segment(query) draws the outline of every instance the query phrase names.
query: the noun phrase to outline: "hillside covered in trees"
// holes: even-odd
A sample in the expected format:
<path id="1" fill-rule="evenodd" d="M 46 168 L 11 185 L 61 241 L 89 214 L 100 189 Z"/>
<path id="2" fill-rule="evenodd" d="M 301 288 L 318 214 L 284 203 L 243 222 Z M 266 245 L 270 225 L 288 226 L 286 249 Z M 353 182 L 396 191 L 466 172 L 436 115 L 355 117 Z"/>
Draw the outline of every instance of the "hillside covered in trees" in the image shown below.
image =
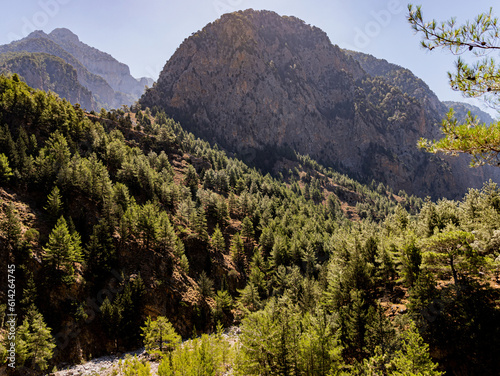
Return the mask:
<path id="1" fill-rule="evenodd" d="M 420 138 L 435 139 L 440 137 L 439 125 L 448 110 L 426 84 L 409 70 L 365 54 L 343 50 L 333 43 L 324 31 L 295 17 L 282 16 L 272 11 L 248 9 L 225 14 L 184 40 L 165 65 L 156 83 L 144 93 L 140 100 L 142 107 L 160 108 L 198 137 L 221 146 L 249 164 L 270 170 L 276 161 L 295 151 L 309 156 L 324 166 L 346 174 L 365 184 L 374 180 L 421 197 L 459 199 L 471 188 L 480 188 L 489 178 L 500 183 L 500 170 L 484 167 L 470 170 L 468 157 L 448 158 L 440 154 L 431 155 L 415 147 Z"/>
<path id="2" fill-rule="evenodd" d="M 16 373 L 45 373 L 58 366 L 146 345 L 150 352 L 162 351 L 159 375 L 195 374 L 216 375 L 230 368 L 239 375 L 441 375 L 494 375 L 499 368 L 500 188 L 488 181 L 482 189 L 471 189 L 461 201 L 421 199 L 374 182 L 369 187 L 322 166 L 307 156 L 292 154 L 281 158 L 273 175 L 264 174 L 188 133 L 161 110 L 136 107 L 90 114 L 60 98 L 28 87 L 16 76 L 0 78 L 0 265 L 14 265 L 17 322 Z M 8 279 L 2 278 L 0 288 L 2 323 L 0 357 L 8 363 Z M 239 326 L 241 333 L 235 343 L 226 342 L 220 334 L 224 327 Z M 148 365 L 132 359 L 121 366 L 124 373 L 134 369 L 147 374 Z M 164 341 L 154 339 L 161 326 L 169 335 Z M 181 345 L 179 341 L 206 334 Z"/>

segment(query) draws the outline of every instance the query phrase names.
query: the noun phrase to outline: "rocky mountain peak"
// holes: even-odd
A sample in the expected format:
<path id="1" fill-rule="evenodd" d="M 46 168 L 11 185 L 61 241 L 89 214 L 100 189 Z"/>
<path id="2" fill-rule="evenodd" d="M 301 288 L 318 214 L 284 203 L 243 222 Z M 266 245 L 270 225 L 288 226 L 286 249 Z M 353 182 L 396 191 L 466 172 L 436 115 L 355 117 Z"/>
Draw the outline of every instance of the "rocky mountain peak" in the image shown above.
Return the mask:
<path id="1" fill-rule="evenodd" d="M 467 169 L 467 162 L 446 161 L 417 149 L 416 144 L 420 137 L 433 138 L 444 107 L 424 83 L 407 70 L 374 60 L 383 71 L 373 76 L 367 66 L 374 63 L 369 59 L 357 61 L 358 56 L 348 54 L 332 43 L 323 31 L 295 17 L 281 16 L 271 11 L 255 11 L 250 9 L 224 15 L 185 40 L 166 64 L 156 85 L 145 93 L 141 99 L 142 106 L 162 108 L 192 132 L 222 146 L 244 158 L 245 154 L 250 155 L 253 163 L 272 170 L 276 160 L 295 151 L 308 155 L 324 164 L 366 182 L 373 179 L 410 193 L 421 195 L 457 197 L 463 194 L 468 186 L 481 186 L 484 176 L 474 177 Z"/>
<path id="2" fill-rule="evenodd" d="M 32 32 L 24 39 L 31 39 L 42 38 L 46 38 L 48 37 L 46 33 L 44 31 L 40 30 L 36 30 Z"/>
<path id="3" fill-rule="evenodd" d="M 64 40 L 68 42 L 75 43 L 76 43 L 80 42 L 79 37 L 67 28 L 55 28 L 49 35 L 51 38 L 59 40 Z"/>
<path id="4" fill-rule="evenodd" d="M 30 53 L 46 53 L 62 59 L 76 70 L 79 84 L 88 89 L 95 97 L 94 103 L 98 102 L 96 109 L 103 107 L 110 108 L 133 103 L 143 94 L 145 85 L 152 85 L 152 80 L 147 78 L 135 79 L 131 74 L 128 66 L 118 61 L 109 54 L 92 47 L 80 41 L 79 37 L 67 28 L 58 28 L 47 34 L 40 30 L 34 32 L 25 38 L 7 45 L 0 45 L 0 54 L 9 52 Z M 54 77 L 55 81 L 71 81 L 72 77 L 66 77 L 61 76 L 57 78 Z M 8 58 L 12 62 L 11 67 L 20 67 L 19 63 L 13 63 L 12 56 Z M 34 83 L 38 81 L 33 78 L 32 84 L 38 88 L 43 88 Z M 67 97 L 66 91 L 58 93 L 64 97 Z M 23 73 L 30 70 L 24 65 Z"/>

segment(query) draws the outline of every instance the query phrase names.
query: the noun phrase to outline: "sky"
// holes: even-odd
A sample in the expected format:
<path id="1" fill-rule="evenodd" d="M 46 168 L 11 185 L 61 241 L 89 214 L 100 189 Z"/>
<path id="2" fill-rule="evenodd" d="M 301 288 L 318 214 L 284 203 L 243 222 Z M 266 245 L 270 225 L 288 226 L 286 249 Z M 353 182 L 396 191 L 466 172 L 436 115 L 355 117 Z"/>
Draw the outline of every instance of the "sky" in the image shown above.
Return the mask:
<path id="1" fill-rule="evenodd" d="M 420 47 L 420 35 L 415 35 L 407 20 L 407 0 L 204 0 L 25 0 L 11 1 L 3 0 L 0 22 L 0 45 L 25 37 L 34 30 L 42 30 L 48 33 L 57 27 L 65 27 L 77 34 L 82 42 L 108 53 L 129 66 L 134 77 L 150 77 L 156 80 L 164 65 L 184 39 L 226 13 L 251 8 L 257 10 L 265 9 L 274 11 L 281 15 L 295 16 L 325 31 L 333 44 L 349 49 L 367 53 L 409 69 L 417 76 L 425 81 L 441 100 L 467 101 L 459 93 L 452 91 L 449 86 L 447 72 L 453 70 L 456 57 L 446 50 L 427 51 Z M 425 19 L 443 21 L 455 16 L 459 22 L 471 19 L 478 14 L 489 10 L 493 1 L 479 0 L 420 0 L 414 5 L 421 5 Z M 487 110 L 479 101 L 471 102 Z M 496 115 L 495 111 L 489 110 L 489 114 Z M 500 15 L 500 9 L 495 14 Z"/>

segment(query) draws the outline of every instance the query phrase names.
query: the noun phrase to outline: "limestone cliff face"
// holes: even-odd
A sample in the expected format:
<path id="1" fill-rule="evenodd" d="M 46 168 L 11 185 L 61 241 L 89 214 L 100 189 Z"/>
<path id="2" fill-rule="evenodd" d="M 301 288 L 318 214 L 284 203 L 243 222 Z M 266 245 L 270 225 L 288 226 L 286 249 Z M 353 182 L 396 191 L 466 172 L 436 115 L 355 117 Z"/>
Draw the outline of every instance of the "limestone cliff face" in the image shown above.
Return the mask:
<path id="1" fill-rule="evenodd" d="M 79 103 L 81 107 L 89 110 L 98 110 L 97 104 L 94 99 L 91 92 L 79 83 L 76 69 L 61 59 L 52 55 L 43 53 L 33 53 L 21 52 L 15 53 L 11 52 L 9 53 L 0 54 L 0 74 L 10 74 L 17 73 L 31 87 L 47 91 L 52 91 L 58 94 L 61 98 L 65 98 L 72 103 Z"/>
<path id="2" fill-rule="evenodd" d="M 399 89 L 405 95 L 415 98 L 422 107 L 424 123 L 429 124 L 426 134 L 424 128 L 420 127 L 420 131 L 425 138 L 436 139 L 442 137 L 439 125 L 451 106 L 455 109 L 455 115 L 459 121 L 463 121 L 468 111 L 484 122 L 489 123 L 494 120 L 479 108 L 466 103 L 452 102 L 441 102 L 427 84 L 406 68 L 390 63 L 383 59 L 379 59 L 367 54 L 345 50 L 346 54 L 354 58 L 369 75 L 376 77 Z M 444 179 L 446 185 L 443 189 L 453 192 L 460 192 L 469 187 L 476 187 L 489 179 L 500 181 L 500 168 L 485 166 L 473 169 L 469 168 L 470 156 L 462 155 L 458 157 L 444 157 L 447 173 Z M 438 184 L 433 177 L 430 173 L 427 179 L 434 184 Z M 452 179 L 448 178 L 451 172 Z M 434 163 L 436 159 L 430 159 Z"/>
<path id="3" fill-rule="evenodd" d="M 64 28 L 59 28 L 52 31 L 48 36 L 52 40 L 58 44 L 68 52 L 78 59 L 91 73 L 101 76 L 107 81 L 114 90 L 130 96 L 132 101 L 136 100 L 141 96 L 145 89 L 144 81 L 135 79 L 130 73 L 129 67 L 125 64 L 118 61 L 109 54 L 87 45 L 79 40 L 78 36 L 73 33 L 69 30 Z"/>
<path id="4" fill-rule="evenodd" d="M 471 104 L 453 101 L 444 101 L 443 103 L 449 108 L 447 109 L 453 108 L 455 116 L 459 121 L 464 121 L 469 111 L 473 116 L 476 116 L 481 123 L 491 124 L 494 120 L 491 115 L 484 111 L 480 108 Z"/>
<path id="5" fill-rule="evenodd" d="M 436 131 L 434 115 L 430 117 L 426 102 L 407 93 L 386 79 L 368 74 L 356 60 L 331 43 L 325 32 L 293 17 L 282 17 L 273 12 L 248 10 L 225 15 L 185 40 L 165 66 L 158 81 L 141 99 L 142 106 L 159 106 L 172 115 L 191 131 L 236 153 L 255 147 L 254 155 L 292 148 L 364 181 L 378 180 L 413 194 L 455 197 L 464 193 L 471 179 L 464 183 L 455 178 L 449 163 L 440 158 L 428 155 L 416 149 L 416 141 L 423 136 L 432 138 Z M 436 114 L 441 103 L 433 102 Z M 472 179 L 475 185 L 481 185 L 480 179 Z"/>
<path id="6" fill-rule="evenodd" d="M 119 62 L 110 55 L 82 43 L 77 36 L 67 29 L 56 29 L 49 34 L 37 30 L 25 38 L 0 47 L 0 53 L 18 52 L 25 53 L 46 53 L 62 59 L 76 70 L 79 84 L 91 91 L 97 104 L 96 109 L 103 107 L 110 109 L 119 107 L 124 104 L 129 105 L 135 102 L 144 91 L 146 85 L 151 85 L 151 80 L 147 78 L 136 79 L 130 75 L 129 66 Z M 94 108 L 86 107 L 90 110 Z"/>

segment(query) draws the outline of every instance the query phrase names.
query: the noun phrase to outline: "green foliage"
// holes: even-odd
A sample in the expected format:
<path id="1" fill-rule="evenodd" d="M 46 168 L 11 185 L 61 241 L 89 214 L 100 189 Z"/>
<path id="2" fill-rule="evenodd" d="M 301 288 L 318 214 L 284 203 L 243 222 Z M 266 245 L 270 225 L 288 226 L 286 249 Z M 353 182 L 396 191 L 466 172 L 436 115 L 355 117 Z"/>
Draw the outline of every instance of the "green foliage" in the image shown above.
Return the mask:
<path id="1" fill-rule="evenodd" d="M 420 375 L 439 376 L 444 373 L 436 370 L 437 366 L 430 358 L 428 345 L 424 342 L 418 331 L 415 324 L 410 320 L 410 327 L 403 333 L 402 340 L 402 350 L 397 351 L 394 359 L 392 360 L 391 365 L 392 370 L 388 375 L 395 376 L 416 376 Z"/>
<path id="2" fill-rule="evenodd" d="M 160 316 L 154 321 L 149 316 L 145 323 L 145 326 L 141 328 L 144 339 L 144 344 L 147 352 L 151 353 L 157 350 L 161 352 L 170 352 L 174 350 L 181 341 L 181 337 L 176 332 L 172 325 L 166 317 Z"/>
<path id="3" fill-rule="evenodd" d="M 51 268 L 58 274 L 62 275 L 63 281 L 69 282 L 73 281 L 75 264 L 82 260 L 81 245 L 80 237 L 77 233 L 71 234 L 68 228 L 67 223 L 64 217 L 60 217 L 49 236 L 49 240 L 45 248 L 43 248 L 45 252 L 44 259 Z"/>
<path id="4" fill-rule="evenodd" d="M 137 343 L 140 337 L 140 326 L 142 323 L 142 316 L 143 300 L 145 292 L 144 282 L 139 274 L 135 279 L 126 282 L 122 284 L 120 291 L 112 301 L 106 296 L 100 307 L 101 316 L 105 330 L 110 338 L 117 340 L 119 338 L 125 343 Z"/>
<path id="5" fill-rule="evenodd" d="M 2 153 L 0 155 L 0 181 L 5 182 L 7 182 L 13 175 L 12 169 L 11 169 L 9 165 L 9 161 L 6 155 Z"/>
<path id="6" fill-rule="evenodd" d="M 20 247 L 22 240 L 21 223 L 17 213 L 13 205 L 11 204 L 6 206 L 5 211 L 5 218 L 0 224 L 0 228 L 6 241 L 4 245 L 7 249 L 12 250 L 18 249 Z"/>
<path id="7" fill-rule="evenodd" d="M 189 165 L 187 169 L 186 174 L 184 180 L 185 185 L 190 189 L 193 196 L 194 197 L 198 188 L 198 176 L 195 169 L 193 165 Z"/>
<path id="8" fill-rule="evenodd" d="M 225 313 L 229 312 L 233 306 L 233 299 L 227 290 L 218 290 L 214 298 L 215 302 L 215 307 L 213 310 L 213 314 L 216 319 L 222 319 Z"/>
<path id="9" fill-rule="evenodd" d="M 408 354 L 398 341 L 398 333 L 411 316 L 435 352 L 448 354 L 439 361 L 450 372 L 459 359 L 467 370 L 478 369 L 485 375 L 496 369 L 494 349 L 498 348 L 498 294 L 481 284 L 481 276 L 493 277 L 499 253 L 500 189 L 490 181 L 481 189 L 471 189 L 462 202 L 422 200 L 400 191 L 396 197 L 387 186 L 374 182 L 368 187 L 321 165 L 309 157 L 297 155 L 293 167 L 274 176 L 262 174 L 183 130 L 180 125 L 154 109 L 140 112 L 141 130 L 126 128 L 127 114 L 121 110 L 103 112 L 103 118 L 86 118 L 82 111 L 53 96 L 31 90 L 21 82 L 0 78 L 0 118 L 0 146 L 13 173 L 8 186 L 22 202 L 10 204 L 11 192 L 2 195 L 0 248 L 20 266 L 19 288 L 25 298 L 19 305 L 23 315 L 36 303 L 58 332 L 66 330 L 62 323 L 75 326 L 75 332 L 98 333 L 106 346 L 118 350 L 140 346 L 140 327 L 144 325 L 145 298 L 171 302 L 171 308 L 186 318 L 180 327 L 184 336 L 195 326 L 207 332 L 218 320 L 228 326 L 241 321 L 242 336 L 235 347 L 222 335 L 205 335 L 171 349 L 162 357 L 160 374 L 223 374 L 233 368 L 234 374 L 390 374 L 393 360 Z M 409 100 L 396 89 L 385 99 L 376 80 L 363 84 L 391 118 L 395 107 L 402 116 L 418 115 L 403 113 Z M 31 213 L 42 213 L 44 205 L 54 215 L 69 214 L 52 229 L 31 220 Z M 71 273 L 74 286 L 53 286 L 64 294 L 46 292 L 54 273 L 68 280 Z M 460 282 L 456 285 L 436 281 L 450 275 L 451 253 Z M 104 299 L 94 322 L 91 308 L 94 295 Z M 404 72 L 393 73 L 394 82 L 411 87 Z M 30 268 L 41 253 L 44 269 Z M 345 203 L 350 203 L 353 221 L 344 216 Z M 126 273 L 117 281 L 110 277 L 117 269 Z M 408 297 L 408 313 L 401 313 L 400 304 Z M 456 245 L 447 236 L 459 239 L 464 232 L 466 241 Z M 45 248 L 42 253 L 36 230 L 28 227 L 36 225 Z M 183 169 L 187 157 L 200 162 Z M 307 200 L 299 186 L 305 183 L 309 194 Z M 72 342 L 62 353 L 74 350 Z M 162 341 L 150 345 L 158 350 Z M 410 286 L 407 296 L 402 285 Z"/>
<path id="10" fill-rule="evenodd" d="M 434 20 L 430 22 L 424 22 L 421 6 L 414 8 L 410 3 L 408 19 L 415 31 L 423 34 L 422 47 L 431 50 L 438 48 L 448 49 L 455 54 L 461 54 L 471 51 L 478 60 L 473 64 L 469 64 L 459 57 L 456 64 L 456 73 L 450 73 L 450 84 L 453 89 L 462 92 L 465 97 L 482 97 L 494 107 L 498 107 L 500 102 L 496 94 L 500 91 L 499 82 L 499 68 L 494 59 L 485 57 L 488 51 L 498 49 L 498 19 L 494 17 L 491 8 L 489 12 L 480 14 L 474 20 L 458 26 L 455 19 L 439 23 Z M 500 122 L 495 122 L 491 124 L 480 124 L 478 120 L 469 114 L 463 124 L 459 124 L 452 108 L 442 123 L 441 129 L 445 137 L 437 141 L 421 140 L 419 146 L 433 153 L 444 152 L 449 154 L 466 153 L 473 157 L 471 164 L 475 166 L 483 164 L 500 165 L 499 155 L 500 133 Z"/>
<path id="11" fill-rule="evenodd" d="M 60 191 L 57 186 L 53 188 L 53 189 L 47 198 L 47 203 L 44 209 L 48 212 L 51 217 L 55 219 L 60 217 L 62 209 L 62 198 L 60 192 Z"/>
<path id="12" fill-rule="evenodd" d="M 204 334 L 199 338 L 193 339 L 185 342 L 168 355 L 164 357 L 159 366 L 158 371 L 159 376 L 182 375 L 188 376 L 189 375 L 214 376 L 224 374 L 235 360 L 233 345 L 230 344 L 228 340 L 223 337 L 221 333 L 213 335 Z"/>
<path id="13" fill-rule="evenodd" d="M 412 286 L 417 280 L 419 276 L 420 272 L 420 268 L 422 261 L 422 256 L 420 248 L 416 244 L 416 240 L 411 238 L 404 246 L 401 252 L 401 269 L 405 284 L 408 286 Z"/>
<path id="14" fill-rule="evenodd" d="M 55 346 L 50 330 L 45 323 L 43 316 L 35 310 L 31 310 L 21 325 L 17 328 L 16 339 L 16 364 L 25 365 L 33 369 L 37 369 L 43 371 L 48 368 L 48 362 L 51 360 Z"/>
<path id="15" fill-rule="evenodd" d="M 214 282 L 206 275 L 205 271 L 202 271 L 199 278 L 198 283 L 198 288 L 199 292 L 203 298 L 211 297 L 214 293 L 213 288 Z"/>
<path id="16" fill-rule="evenodd" d="M 211 237 L 210 242 L 211 246 L 216 252 L 225 253 L 226 251 L 226 245 L 224 237 L 218 225 L 217 225 Z"/>
<path id="17" fill-rule="evenodd" d="M 423 242 L 424 248 L 427 252 L 426 256 L 428 260 L 427 264 L 435 263 L 437 261 L 449 265 L 455 285 L 459 282 L 459 277 L 465 277 L 471 273 L 476 274 L 479 265 L 481 261 L 476 252 L 470 246 L 474 239 L 474 235 L 470 233 L 458 230 L 454 230 L 434 235 Z"/>
<path id="18" fill-rule="evenodd" d="M 88 272 L 98 275 L 107 271 L 110 271 L 112 267 L 116 262 L 116 249 L 112 237 L 113 227 L 105 220 L 101 218 L 100 222 L 93 227 L 90 237 L 86 245 L 84 256 L 87 266 Z"/>
<path id="19" fill-rule="evenodd" d="M 250 241 L 253 239 L 254 235 L 254 231 L 253 224 L 249 217 L 247 215 L 242 222 L 242 230 L 241 235 L 247 240 L 245 241 Z"/>
<path id="20" fill-rule="evenodd" d="M 135 356 L 132 358 L 126 359 L 120 366 L 120 370 L 124 376 L 150 376 L 151 374 L 150 366 L 148 362 L 141 361 Z"/>
<path id="21" fill-rule="evenodd" d="M 464 123 L 461 123 L 455 118 L 453 109 L 450 109 L 445 118 L 442 122 L 441 129 L 445 137 L 437 141 L 430 141 L 426 139 L 420 139 L 418 146 L 432 153 L 442 152 L 447 154 L 456 155 L 459 153 L 465 153 L 472 156 L 471 165 L 472 167 L 488 164 L 496 166 L 500 166 L 500 151 L 498 147 L 500 143 L 500 122 L 496 122 L 491 124 L 479 123 L 478 119 L 474 117 L 469 113 L 466 118 Z"/>
<path id="22" fill-rule="evenodd" d="M 241 265 L 244 261 L 244 244 L 242 239 L 239 233 L 237 233 L 232 237 L 230 247 L 230 254 L 233 260 L 237 265 Z"/>
<path id="23" fill-rule="evenodd" d="M 248 375 L 259 374 L 275 375 L 290 374 L 325 375 L 335 371 L 338 367 L 337 363 L 340 359 L 340 348 L 337 341 L 336 329 L 331 316 L 322 311 L 306 315 L 301 319 L 298 309 L 285 298 L 279 301 L 272 301 L 262 310 L 251 314 L 242 322 L 240 340 L 241 344 L 238 355 L 237 374 Z"/>

